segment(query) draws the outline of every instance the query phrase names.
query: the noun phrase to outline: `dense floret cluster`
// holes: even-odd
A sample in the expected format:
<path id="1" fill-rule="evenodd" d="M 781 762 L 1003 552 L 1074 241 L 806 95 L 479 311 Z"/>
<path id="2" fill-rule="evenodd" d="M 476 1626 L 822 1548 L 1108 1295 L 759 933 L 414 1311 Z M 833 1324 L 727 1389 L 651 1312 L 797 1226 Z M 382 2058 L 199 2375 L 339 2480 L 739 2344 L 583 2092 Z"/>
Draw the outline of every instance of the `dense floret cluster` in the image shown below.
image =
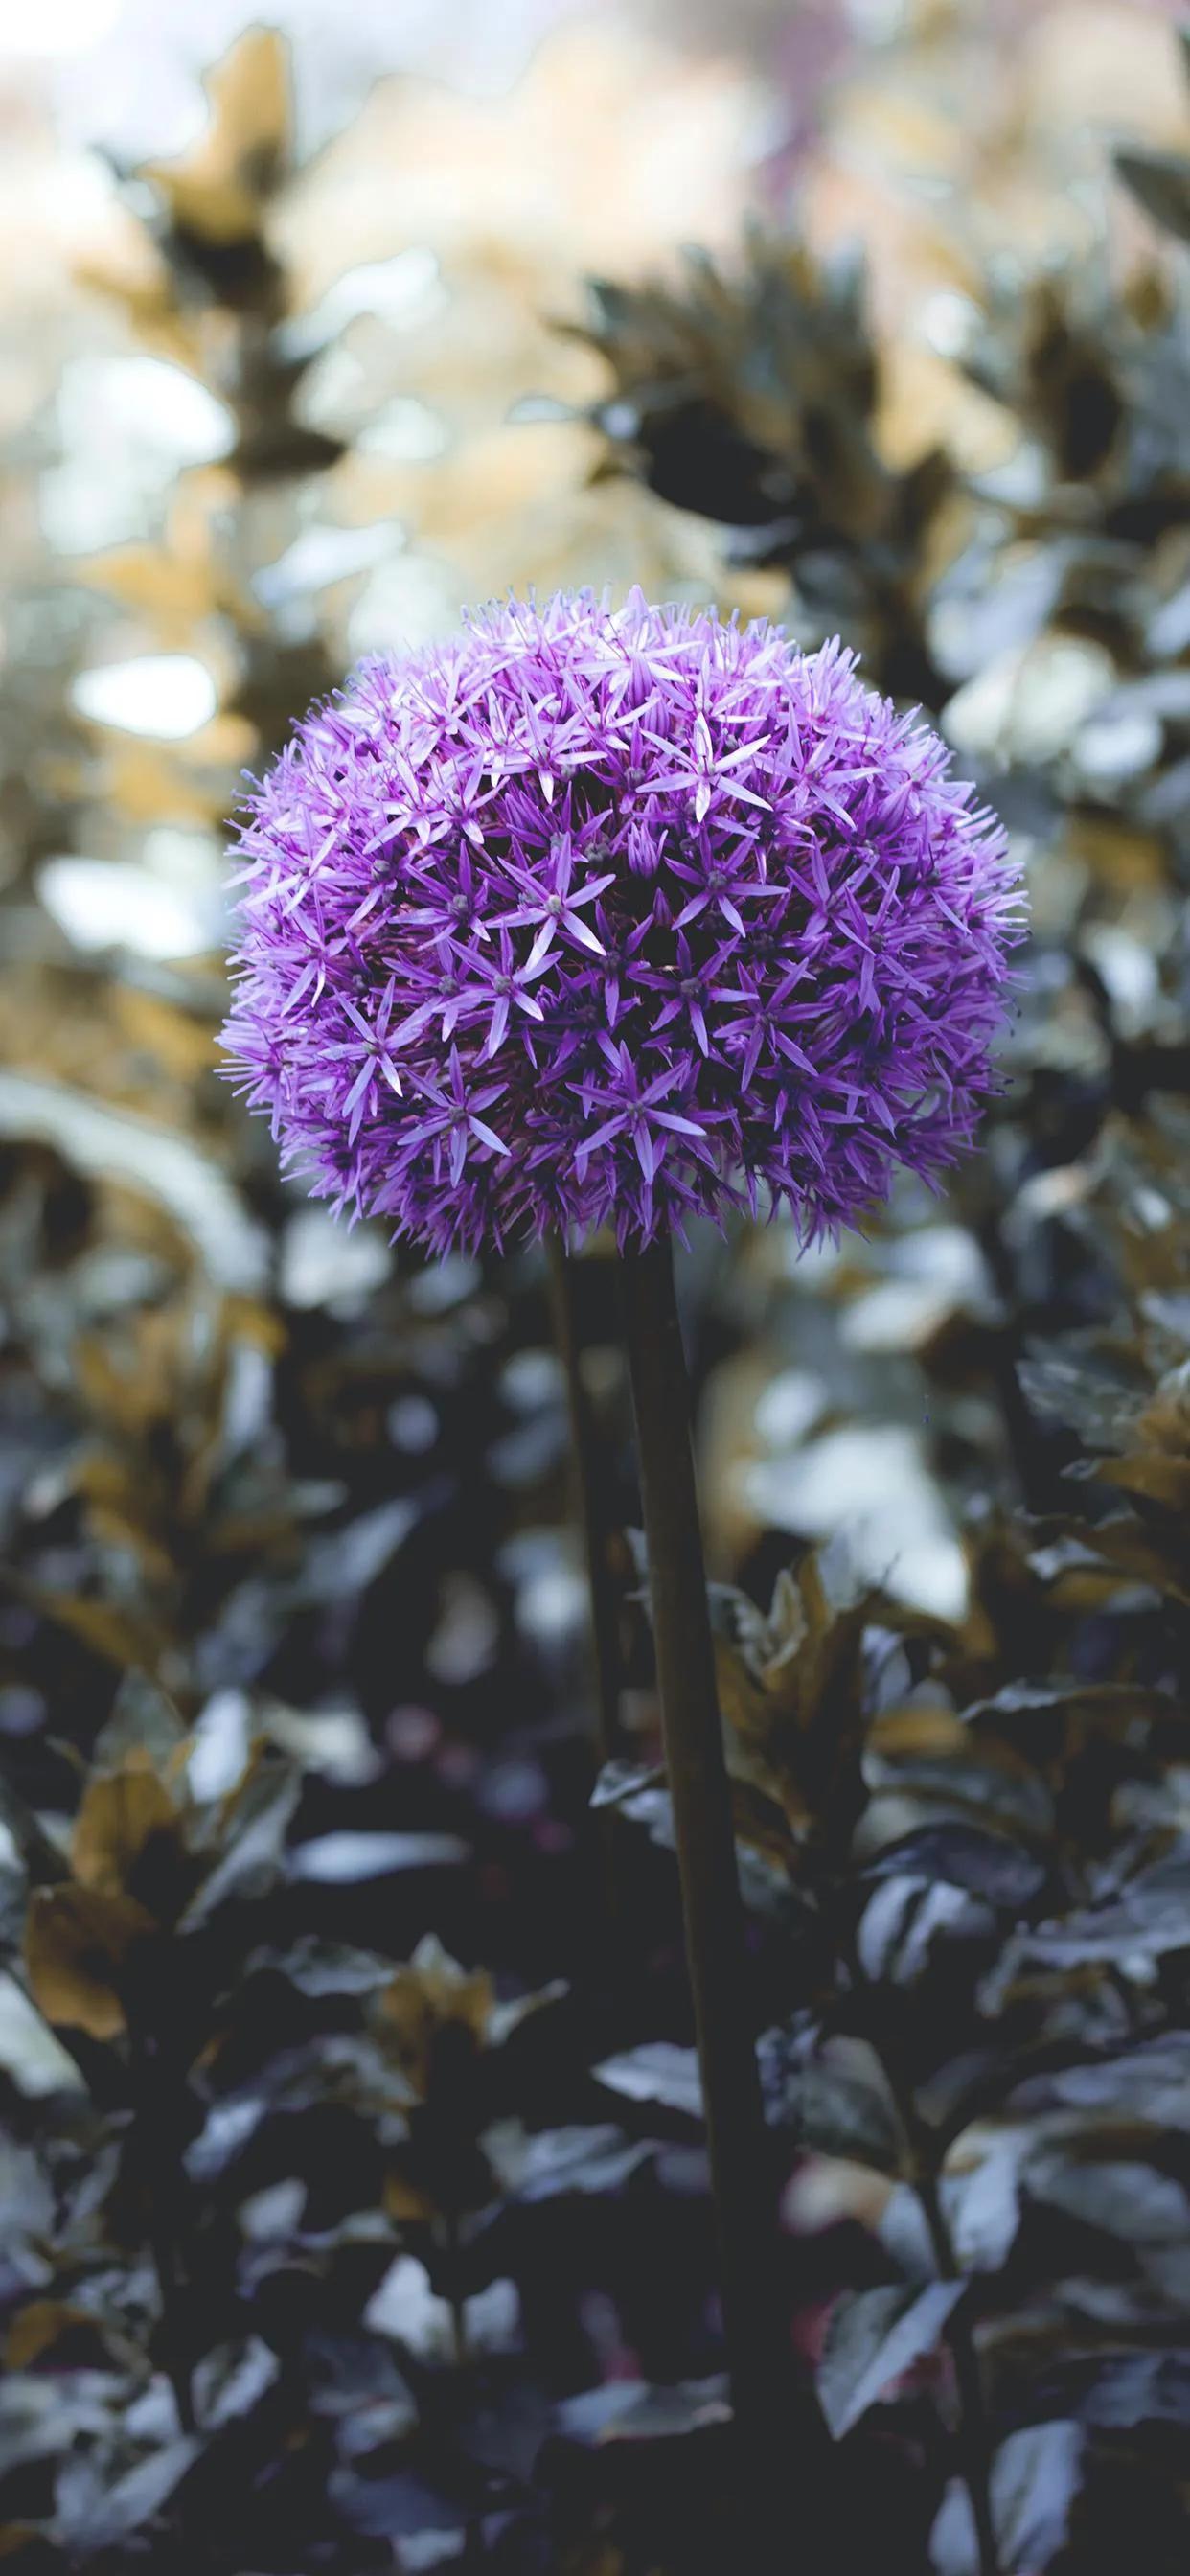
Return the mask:
<path id="1" fill-rule="evenodd" d="M 363 665 L 336 699 L 308 715 L 249 803 L 240 836 L 244 883 L 228 1048 L 252 1106 L 269 1111 L 285 1152 L 336 1205 L 382 1218 L 436 1250 L 611 1222 L 621 1241 L 643 1241 L 695 1214 L 787 1203 L 805 1240 L 838 1227 L 887 1194 L 896 1164 L 931 1178 L 967 1144 L 993 1080 L 988 1051 L 1002 1018 L 1019 896 L 999 826 L 950 775 L 944 745 L 864 687 L 837 645 L 802 657 L 779 630 L 631 600 L 618 610 L 585 594 L 489 609 L 443 646 Z"/>

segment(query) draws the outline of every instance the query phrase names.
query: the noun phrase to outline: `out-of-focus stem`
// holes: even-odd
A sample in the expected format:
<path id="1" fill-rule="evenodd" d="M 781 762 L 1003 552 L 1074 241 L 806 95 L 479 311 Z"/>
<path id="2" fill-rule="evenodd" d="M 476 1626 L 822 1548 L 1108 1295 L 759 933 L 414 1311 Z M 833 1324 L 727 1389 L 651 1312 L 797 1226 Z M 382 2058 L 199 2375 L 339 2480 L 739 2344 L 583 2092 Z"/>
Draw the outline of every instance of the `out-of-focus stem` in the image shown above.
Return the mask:
<path id="1" fill-rule="evenodd" d="M 601 1764 L 613 1759 L 620 1748 L 620 1659 L 616 1589 L 609 1553 L 610 1528 L 607 1507 L 607 1479 L 601 1468 L 600 1449 L 590 1398 L 582 1373 L 582 1345 L 577 1302 L 577 1266 L 558 1234 L 548 1244 L 554 1329 L 566 1383 L 576 1504 L 583 1537 L 588 1585 L 597 1718 L 597 1746 Z"/>
<path id="2" fill-rule="evenodd" d="M 147 2243 L 156 2278 L 161 2311 L 162 2359 L 173 2389 L 182 2431 L 192 2433 L 196 2426 L 187 2317 L 187 2287 L 180 2249 L 181 2215 L 185 2197 L 185 2178 L 181 2163 L 181 2124 L 153 2037 L 129 2014 L 131 2061 L 134 2079 L 134 2153 L 143 2197 Z"/>

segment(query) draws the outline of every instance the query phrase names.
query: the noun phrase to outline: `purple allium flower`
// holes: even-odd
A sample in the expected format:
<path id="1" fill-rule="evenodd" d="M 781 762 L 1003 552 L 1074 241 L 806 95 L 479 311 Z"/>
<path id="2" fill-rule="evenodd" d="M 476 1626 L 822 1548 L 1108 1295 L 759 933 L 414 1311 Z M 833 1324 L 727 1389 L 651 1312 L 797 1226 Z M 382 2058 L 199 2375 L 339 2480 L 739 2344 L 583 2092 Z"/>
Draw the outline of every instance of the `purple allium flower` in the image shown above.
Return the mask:
<path id="1" fill-rule="evenodd" d="M 1020 894 L 999 826 L 950 775 L 944 745 L 865 688 L 837 644 L 802 657 L 777 629 L 648 605 L 638 592 L 618 611 L 586 594 L 489 609 L 446 646 L 362 665 L 340 695 L 307 716 L 247 805 L 235 1004 L 226 1040 L 252 1106 L 269 1111 L 284 1150 L 340 1208 L 382 1216 L 435 1250 L 610 1221 L 621 1242 L 647 1240 L 693 1213 L 787 1203 L 804 1240 L 834 1230 L 886 1195 L 898 1162 L 930 1179 L 968 1143 L 994 1079 L 988 1050 L 1002 1018 Z"/>

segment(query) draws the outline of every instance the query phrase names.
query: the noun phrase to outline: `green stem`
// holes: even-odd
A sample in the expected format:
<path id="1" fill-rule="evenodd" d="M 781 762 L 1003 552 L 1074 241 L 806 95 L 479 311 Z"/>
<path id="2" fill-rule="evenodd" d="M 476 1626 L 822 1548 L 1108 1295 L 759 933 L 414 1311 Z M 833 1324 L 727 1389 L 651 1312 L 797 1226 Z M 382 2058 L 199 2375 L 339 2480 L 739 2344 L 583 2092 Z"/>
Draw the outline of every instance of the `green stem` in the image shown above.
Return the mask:
<path id="1" fill-rule="evenodd" d="M 180 2160 L 180 2126 L 155 2041 L 129 2011 L 130 2060 L 134 2084 L 134 2138 L 148 2248 L 157 2282 L 161 2314 L 162 2360 L 174 2391 L 182 2431 L 193 2434 L 196 2422 L 190 2364 L 186 2281 L 180 2246 L 185 2185 Z"/>
<path id="2" fill-rule="evenodd" d="M 447 2212 L 443 2223 L 445 2248 L 448 2259 L 448 2300 L 451 2316 L 453 2358 L 456 2367 L 463 2368 L 470 2358 L 466 2316 L 466 2300 L 460 2284 L 461 2230 L 457 2213 Z"/>
<path id="3" fill-rule="evenodd" d="M 719 2245 L 720 2283 L 742 2498 L 752 2526 L 749 2564 L 789 2563 L 788 2519 L 809 2461 L 789 2457 L 803 2407 L 795 2393 L 780 2244 L 750 2002 L 746 1936 L 717 1689 L 691 1443 L 689 1389 L 675 1299 L 670 1245 L 665 1239 L 622 1255 L 623 1304 L 637 1431 L 657 1670 Z M 828 2446 L 818 2417 L 812 2417 L 811 2447 L 821 2455 Z"/>

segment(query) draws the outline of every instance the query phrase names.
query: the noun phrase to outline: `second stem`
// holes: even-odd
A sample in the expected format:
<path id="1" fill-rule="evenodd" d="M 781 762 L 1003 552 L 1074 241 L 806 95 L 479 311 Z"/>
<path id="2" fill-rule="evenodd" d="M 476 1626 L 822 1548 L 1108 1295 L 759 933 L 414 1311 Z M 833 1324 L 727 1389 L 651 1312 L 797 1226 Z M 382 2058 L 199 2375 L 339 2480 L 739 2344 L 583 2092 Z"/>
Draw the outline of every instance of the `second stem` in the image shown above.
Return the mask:
<path id="1" fill-rule="evenodd" d="M 594 1415 L 583 1374 L 583 1343 L 578 1310 L 579 1285 L 578 1268 L 559 1233 L 548 1240 L 547 1247 L 555 1337 L 565 1379 L 577 1505 L 582 1529 L 587 1571 L 596 1700 L 598 1757 L 601 1765 L 611 1762 L 621 1749 L 619 1714 L 620 1668 L 616 1587 L 607 1550 L 610 1520 Z"/>
<path id="2" fill-rule="evenodd" d="M 792 2423 L 791 2360 L 777 2222 L 748 1989 L 747 1949 L 717 1689 L 692 1453 L 688 1381 L 675 1299 L 671 1247 L 665 1239 L 622 1255 L 624 1318 L 636 1424 L 658 1681 L 717 2226 L 724 2330 L 740 2464 L 752 2484 L 758 2457 L 788 2446 Z"/>

